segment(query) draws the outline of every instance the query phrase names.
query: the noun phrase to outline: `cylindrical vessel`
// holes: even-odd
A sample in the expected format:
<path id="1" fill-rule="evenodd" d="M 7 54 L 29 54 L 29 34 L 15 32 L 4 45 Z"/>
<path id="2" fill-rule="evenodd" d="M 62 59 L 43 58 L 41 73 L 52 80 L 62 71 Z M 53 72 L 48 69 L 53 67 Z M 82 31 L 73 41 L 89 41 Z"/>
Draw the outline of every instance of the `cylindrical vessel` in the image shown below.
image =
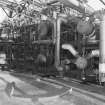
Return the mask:
<path id="1" fill-rule="evenodd" d="M 46 36 L 48 32 L 48 27 L 47 23 L 43 22 L 41 22 L 38 27 L 39 33 L 39 37 L 41 38 L 46 37 Z"/>
<path id="2" fill-rule="evenodd" d="M 77 25 L 77 29 L 78 33 L 82 34 L 89 35 L 93 32 L 94 27 L 93 24 L 88 21 L 84 21 L 83 20 L 79 21 Z"/>

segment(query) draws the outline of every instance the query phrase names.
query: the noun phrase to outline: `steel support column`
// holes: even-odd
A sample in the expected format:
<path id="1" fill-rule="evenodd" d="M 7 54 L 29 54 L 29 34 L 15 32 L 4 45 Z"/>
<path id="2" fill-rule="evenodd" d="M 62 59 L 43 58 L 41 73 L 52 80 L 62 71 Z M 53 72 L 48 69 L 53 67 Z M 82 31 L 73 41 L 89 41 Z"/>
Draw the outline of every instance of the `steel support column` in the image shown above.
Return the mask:
<path id="1" fill-rule="evenodd" d="M 99 64 L 99 78 L 100 82 L 105 82 L 105 13 L 102 17 L 102 20 L 100 26 L 100 51 Z"/>

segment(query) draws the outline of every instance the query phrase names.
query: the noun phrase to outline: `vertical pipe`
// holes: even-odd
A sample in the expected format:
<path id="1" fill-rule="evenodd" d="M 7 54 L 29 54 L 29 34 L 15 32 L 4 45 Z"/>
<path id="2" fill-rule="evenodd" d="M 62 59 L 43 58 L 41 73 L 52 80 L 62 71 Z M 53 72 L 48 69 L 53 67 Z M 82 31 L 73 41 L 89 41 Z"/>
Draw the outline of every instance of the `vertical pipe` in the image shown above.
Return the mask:
<path id="1" fill-rule="evenodd" d="M 54 32 L 53 39 L 55 45 L 56 41 L 57 30 L 56 26 L 57 27 L 56 23 L 56 19 L 53 24 L 54 24 L 54 30 L 53 34 Z"/>
<path id="2" fill-rule="evenodd" d="M 105 82 L 105 13 L 102 18 L 102 21 L 100 27 L 100 52 L 99 65 L 99 78 L 100 82 Z"/>
<path id="3" fill-rule="evenodd" d="M 66 22 L 67 20 L 62 17 L 58 17 L 56 21 L 56 44 L 55 51 L 56 49 L 55 60 L 55 65 L 57 68 L 60 64 L 60 40 L 61 28 L 61 24 L 62 22 Z"/>

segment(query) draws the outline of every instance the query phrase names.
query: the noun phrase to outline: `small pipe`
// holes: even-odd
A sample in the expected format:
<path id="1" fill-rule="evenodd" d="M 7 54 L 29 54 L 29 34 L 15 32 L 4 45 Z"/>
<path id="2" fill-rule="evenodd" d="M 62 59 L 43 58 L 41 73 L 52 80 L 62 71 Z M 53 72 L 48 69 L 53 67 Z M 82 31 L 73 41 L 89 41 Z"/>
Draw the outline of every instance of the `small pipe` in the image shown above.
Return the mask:
<path id="1" fill-rule="evenodd" d="M 59 2 L 56 0 L 55 1 L 51 1 L 48 3 L 47 4 L 47 5 L 51 5 Z"/>

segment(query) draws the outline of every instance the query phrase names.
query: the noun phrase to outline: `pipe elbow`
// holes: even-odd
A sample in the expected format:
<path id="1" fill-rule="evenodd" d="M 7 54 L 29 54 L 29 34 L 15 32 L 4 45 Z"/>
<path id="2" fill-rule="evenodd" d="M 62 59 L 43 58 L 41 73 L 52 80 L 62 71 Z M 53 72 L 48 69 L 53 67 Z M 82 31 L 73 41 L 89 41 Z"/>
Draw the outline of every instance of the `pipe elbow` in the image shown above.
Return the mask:
<path id="1" fill-rule="evenodd" d="M 67 19 L 63 17 L 59 17 L 58 19 L 58 23 L 60 23 L 61 25 L 62 22 L 67 23 Z"/>

